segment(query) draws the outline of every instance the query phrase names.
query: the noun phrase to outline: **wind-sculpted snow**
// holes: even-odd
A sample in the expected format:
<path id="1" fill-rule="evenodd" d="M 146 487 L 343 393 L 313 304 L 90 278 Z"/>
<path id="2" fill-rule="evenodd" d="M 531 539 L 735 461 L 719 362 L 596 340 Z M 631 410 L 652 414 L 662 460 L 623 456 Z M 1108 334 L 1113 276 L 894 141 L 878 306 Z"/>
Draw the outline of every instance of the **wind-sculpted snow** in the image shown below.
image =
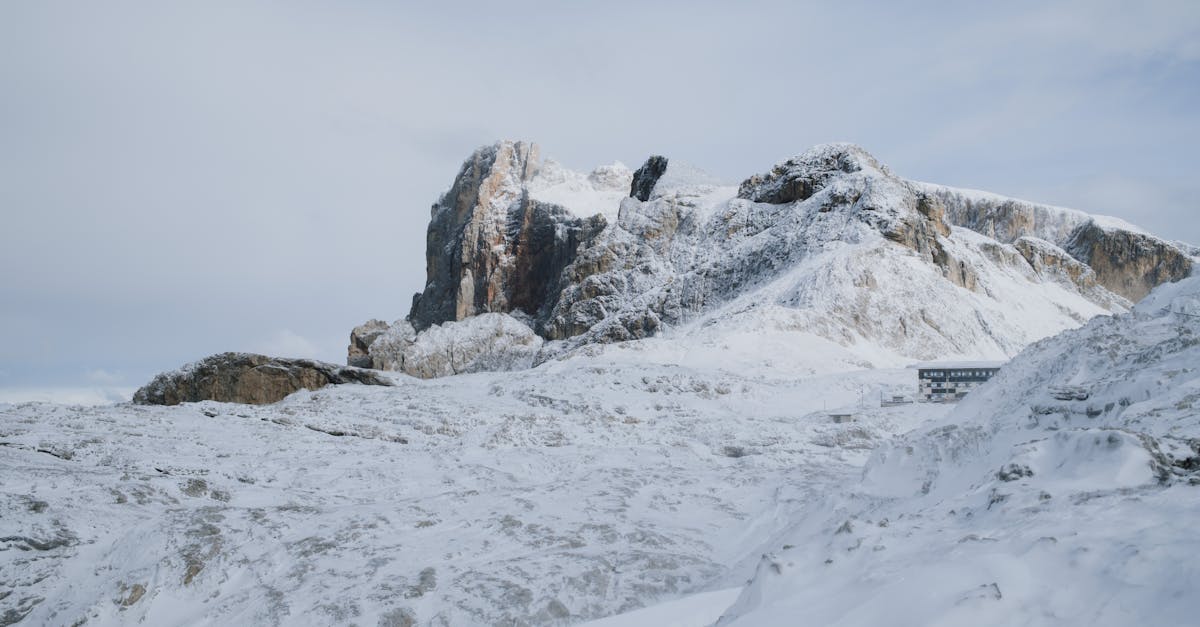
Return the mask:
<path id="1" fill-rule="evenodd" d="M 971 394 L 948 417 L 876 449 L 853 496 L 829 498 L 823 514 L 802 516 L 771 542 L 753 580 L 720 625 L 1011 625 L 1191 625 L 1200 609 L 1200 573 L 1193 563 L 1200 544 L 1193 524 L 1200 512 L 1200 314 L 1200 277 L 1162 286 L 1130 314 L 1096 318 L 1083 327 L 1037 343 L 1006 365 L 995 379 Z"/>
<path id="2" fill-rule="evenodd" d="M 718 334 L 703 342 L 650 341 L 609 346 L 515 373 L 483 373 L 428 380 L 396 375 L 397 387 L 339 386 L 300 392 L 275 405 L 249 406 L 204 402 L 168 407 L 123 405 L 95 408 L 32 404 L 0 406 L 0 590 L 0 617 L 28 624 L 135 624 L 564 625 L 630 610 L 692 592 L 740 585 L 751 573 L 760 543 L 821 494 L 852 479 L 871 448 L 944 408 L 938 406 L 853 409 L 854 421 L 834 424 L 824 411 L 911 389 L 911 369 L 808 375 L 812 368 L 854 368 L 838 356 L 843 349 L 813 337 L 791 335 L 791 349 L 766 352 L 749 337 Z M 754 334 L 768 345 L 782 337 Z"/>

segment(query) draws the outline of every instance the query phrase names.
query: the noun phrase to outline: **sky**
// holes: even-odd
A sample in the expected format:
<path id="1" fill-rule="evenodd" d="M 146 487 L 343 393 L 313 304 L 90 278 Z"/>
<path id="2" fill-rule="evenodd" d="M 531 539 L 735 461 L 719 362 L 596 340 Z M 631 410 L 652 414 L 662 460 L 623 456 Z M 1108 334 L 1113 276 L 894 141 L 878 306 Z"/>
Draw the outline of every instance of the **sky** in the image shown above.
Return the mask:
<path id="1" fill-rule="evenodd" d="M 370 318 L 401 319 L 424 282 L 424 235 L 430 208 L 474 148 L 501 139 L 535 140 L 546 155 L 581 171 L 618 160 L 635 167 L 652 153 L 688 162 L 735 183 L 817 143 L 846 140 L 862 145 L 902 176 L 1118 216 L 1166 237 L 1200 244 L 1200 188 L 1195 149 L 1200 141 L 1200 2 L 1043 1 L 1039 2 L 454 2 L 62 2 L 0 2 L 0 402 L 71 388 L 114 398 L 163 371 L 220 351 L 243 350 L 343 362 L 350 328 Z"/>

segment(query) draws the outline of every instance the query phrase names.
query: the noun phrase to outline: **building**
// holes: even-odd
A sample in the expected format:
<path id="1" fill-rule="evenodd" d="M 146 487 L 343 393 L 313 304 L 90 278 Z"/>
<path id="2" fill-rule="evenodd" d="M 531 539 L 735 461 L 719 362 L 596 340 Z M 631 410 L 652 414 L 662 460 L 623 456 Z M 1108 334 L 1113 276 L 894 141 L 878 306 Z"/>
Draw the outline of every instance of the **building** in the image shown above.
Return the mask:
<path id="1" fill-rule="evenodd" d="M 961 362 L 926 362 L 915 365 L 918 370 L 918 399 L 929 402 L 952 402 L 963 398 L 969 391 L 990 379 L 1000 368 L 1004 362 L 988 361 L 963 361 Z"/>

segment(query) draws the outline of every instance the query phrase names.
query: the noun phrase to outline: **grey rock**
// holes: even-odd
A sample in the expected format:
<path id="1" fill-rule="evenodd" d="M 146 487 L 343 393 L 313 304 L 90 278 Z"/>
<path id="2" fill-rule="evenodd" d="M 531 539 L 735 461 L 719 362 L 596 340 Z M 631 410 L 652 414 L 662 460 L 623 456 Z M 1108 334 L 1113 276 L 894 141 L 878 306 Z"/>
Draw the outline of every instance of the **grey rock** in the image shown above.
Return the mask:
<path id="1" fill-rule="evenodd" d="M 885 168 L 868 153 L 859 147 L 845 144 L 834 144 L 832 150 L 810 151 L 779 164 L 766 173 L 752 176 L 741 183 L 737 197 L 757 202 L 779 204 L 805 200 L 828 185 L 833 180 L 845 174 L 855 173 L 867 168 L 887 172 Z"/>
<path id="2" fill-rule="evenodd" d="M 369 346 L 390 327 L 387 323 L 378 319 L 373 319 L 354 328 L 350 335 L 350 343 L 348 347 L 347 365 L 357 367 L 367 368 L 371 367 L 371 360 L 369 354 Z"/>
<path id="3" fill-rule="evenodd" d="M 653 155 L 647 159 L 645 163 L 635 171 L 631 185 L 630 196 L 644 202 L 649 199 L 656 183 L 667 170 L 668 161 L 666 157 L 658 155 Z"/>

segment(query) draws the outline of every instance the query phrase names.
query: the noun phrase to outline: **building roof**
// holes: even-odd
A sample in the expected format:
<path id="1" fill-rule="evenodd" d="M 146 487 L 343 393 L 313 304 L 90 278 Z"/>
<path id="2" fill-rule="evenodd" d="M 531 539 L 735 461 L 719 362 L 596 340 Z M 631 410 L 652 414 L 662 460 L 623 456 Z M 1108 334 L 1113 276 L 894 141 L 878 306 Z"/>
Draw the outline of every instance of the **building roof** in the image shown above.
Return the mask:
<path id="1" fill-rule="evenodd" d="M 1003 361 L 930 361 L 917 363 L 910 366 L 919 369 L 997 369 L 1003 366 L 1007 362 Z"/>

